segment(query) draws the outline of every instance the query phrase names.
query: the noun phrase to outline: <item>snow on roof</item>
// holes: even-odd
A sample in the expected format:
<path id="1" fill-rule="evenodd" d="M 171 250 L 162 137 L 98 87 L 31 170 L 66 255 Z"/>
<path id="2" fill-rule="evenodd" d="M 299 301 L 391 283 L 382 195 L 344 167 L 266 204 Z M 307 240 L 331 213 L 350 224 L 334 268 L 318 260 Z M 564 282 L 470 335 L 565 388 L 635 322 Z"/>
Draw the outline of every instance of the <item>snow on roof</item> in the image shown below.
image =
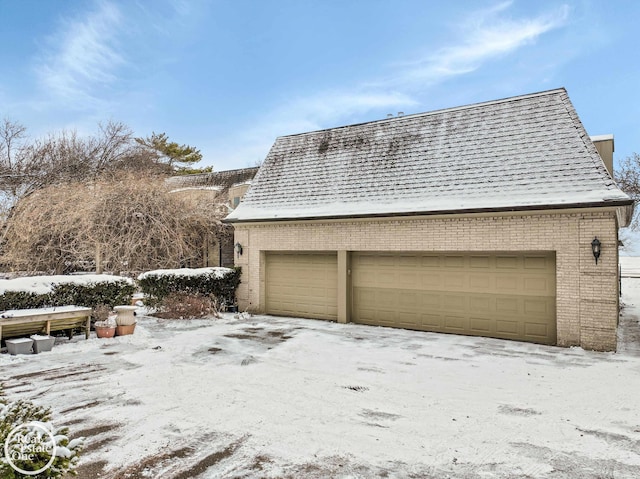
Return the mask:
<path id="1" fill-rule="evenodd" d="M 200 191 L 204 190 L 209 191 L 222 191 L 223 189 L 222 187 L 218 186 L 194 186 L 190 187 L 186 187 L 174 189 L 170 190 L 170 193 L 175 193 L 187 191 Z"/>
<path id="2" fill-rule="evenodd" d="M 216 186 L 222 190 L 226 190 L 233 184 L 253 179 L 258 171 L 258 167 L 247 168 L 189 175 L 182 175 L 171 177 L 166 180 L 166 184 L 173 188 Z"/>
<path id="3" fill-rule="evenodd" d="M 614 135 L 612 134 L 606 134 L 604 135 L 596 135 L 590 136 L 590 138 L 593 142 L 610 140 L 614 140 Z"/>
<path id="4" fill-rule="evenodd" d="M 90 285 L 99 283 L 123 281 L 133 284 L 133 281 L 129 278 L 125 277 L 101 274 L 88 274 L 84 275 L 55 275 L 47 276 L 25 277 L 0 280 L 0 295 L 7 291 L 18 291 L 31 292 L 37 294 L 47 294 L 53 291 L 53 287 L 57 284 L 64 284 L 71 283 L 83 285 Z"/>
<path id="5" fill-rule="evenodd" d="M 227 218 L 228 222 L 398 214 L 422 214 L 489 209 L 518 209 L 588 205 L 630 205 L 631 199 L 616 187 L 573 107 L 564 88 L 544 92 L 465 106 L 278 138 L 243 201 Z"/>
<path id="6" fill-rule="evenodd" d="M 252 185 L 253 180 L 246 180 L 248 181 L 237 182 L 239 183 L 235 183 L 230 187 L 248 186 Z"/>

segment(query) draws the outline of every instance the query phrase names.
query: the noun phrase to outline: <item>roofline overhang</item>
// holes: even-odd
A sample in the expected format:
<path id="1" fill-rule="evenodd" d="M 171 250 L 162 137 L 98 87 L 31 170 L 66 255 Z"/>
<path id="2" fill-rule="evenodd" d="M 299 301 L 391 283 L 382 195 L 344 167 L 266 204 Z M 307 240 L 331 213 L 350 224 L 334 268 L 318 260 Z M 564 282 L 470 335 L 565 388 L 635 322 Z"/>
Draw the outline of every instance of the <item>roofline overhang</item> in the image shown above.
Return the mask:
<path id="1" fill-rule="evenodd" d="M 258 223 L 289 222 L 334 220 L 390 218 L 425 216 L 460 215 L 468 214 L 525 212 L 545 210 L 559 210 L 605 208 L 615 207 L 620 227 L 625 227 L 629 225 L 633 215 L 634 201 L 630 199 L 601 202 L 580 203 L 568 204 L 536 205 L 509 207 L 475 208 L 448 210 L 419 211 L 395 213 L 382 213 L 320 216 L 268 218 L 250 219 L 223 219 L 222 222 L 227 224 Z"/>

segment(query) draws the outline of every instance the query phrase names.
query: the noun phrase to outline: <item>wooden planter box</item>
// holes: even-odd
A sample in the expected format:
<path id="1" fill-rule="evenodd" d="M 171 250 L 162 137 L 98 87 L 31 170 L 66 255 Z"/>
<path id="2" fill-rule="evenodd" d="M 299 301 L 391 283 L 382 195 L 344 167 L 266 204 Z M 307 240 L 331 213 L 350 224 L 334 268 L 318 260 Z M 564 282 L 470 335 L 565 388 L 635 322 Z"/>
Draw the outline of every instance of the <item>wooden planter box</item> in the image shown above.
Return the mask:
<path id="1" fill-rule="evenodd" d="M 0 314 L 0 337 L 2 339 L 27 335 L 38 334 L 42 334 L 49 335 L 51 331 L 56 331 L 65 330 L 70 331 L 75 328 L 79 328 L 84 329 L 86 338 L 88 339 L 90 330 L 90 320 L 92 309 L 88 308 L 73 306 L 63 306 L 59 307 L 27 309 L 6 311 Z"/>

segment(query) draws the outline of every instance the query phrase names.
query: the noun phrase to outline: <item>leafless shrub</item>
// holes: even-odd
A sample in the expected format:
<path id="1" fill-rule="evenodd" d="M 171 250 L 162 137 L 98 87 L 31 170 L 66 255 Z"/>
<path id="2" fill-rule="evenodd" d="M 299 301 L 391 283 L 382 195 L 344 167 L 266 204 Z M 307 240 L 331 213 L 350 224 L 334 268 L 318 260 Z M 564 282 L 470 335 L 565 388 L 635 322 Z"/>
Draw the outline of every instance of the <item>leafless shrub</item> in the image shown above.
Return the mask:
<path id="1" fill-rule="evenodd" d="M 180 293 L 172 293 L 163 300 L 158 310 L 154 315 L 162 318 L 171 319 L 194 319 L 206 317 L 211 317 L 220 318 L 217 301 L 209 297 L 198 294 Z"/>
<path id="2" fill-rule="evenodd" d="M 215 234 L 223 228 L 213 210 L 203 207 L 198 212 L 183 197 L 170 193 L 161 177 L 149 177 L 141 179 L 137 173 L 121 172 L 117 175 L 111 174 L 91 182 L 71 182 L 44 188 L 21 200 L 6 224 L 5 243 L 3 247 L 3 261 L 13 269 L 31 271 L 52 271 L 59 273 L 94 267 L 99 273 L 104 269 L 115 272 L 135 270 L 141 271 L 163 268 L 174 268 L 201 254 L 204 233 Z"/>
<path id="3" fill-rule="evenodd" d="M 113 309 L 108 305 L 101 304 L 97 306 L 93 309 L 92 316 L 96 321 L 106 321 L 109 317 Z"/>
<path id="4" fill-rule="evenodd" d="M 221 237 L 230 234 L 231 228 L 223 226 L 219 220 L 228 213 L 213 206 L 222 202 L 211 198 L 212 192 L 206 197 L 189 198 L 182 195 L 171 195 L 164 185 L 164 180 L 172 173 L 175 162 L 193 162 L 200 158 L 198 151 L 190 146 L 169 142 L 165 134 L 152 136 L 159 140 L 162 152 L 134 138 L 130 129 L 122 123 L 112 122 L 101 124 L 97 134 L 82 137 L 71 131 L 64 131 L 34 140 L 27 137 L 25 126 L 6 119 L 0 123 L 0 218 L 3 226 L 0 230 L 0 244 L 5 268 L 11 270 L 66 272 L 91 269 L 119 272 L 202 264 L 203 244 L 209 236 Z M 168 154 L 173 162 L 164 161 Z"/>

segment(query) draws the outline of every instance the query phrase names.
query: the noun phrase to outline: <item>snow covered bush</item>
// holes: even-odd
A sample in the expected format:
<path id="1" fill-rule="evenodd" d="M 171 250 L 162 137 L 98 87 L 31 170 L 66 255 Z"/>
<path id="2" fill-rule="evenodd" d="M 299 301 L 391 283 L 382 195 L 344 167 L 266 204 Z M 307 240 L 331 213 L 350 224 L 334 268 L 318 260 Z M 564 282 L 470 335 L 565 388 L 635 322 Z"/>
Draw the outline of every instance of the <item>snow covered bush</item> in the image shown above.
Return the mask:
<path id="1" fill-rule="evenodd" d="M 188 268 L 169 270 L 157 270 L 144 273 L 138 277 L 139 286 L 146 297 L 145 303 L 157 308 L 169 295 L 176 293 L 209 297 L 220 304 L 231 305 L 235 303 L 235 292 L 240 282 L 241 271 L 239 267 L 234 268 L 211 267 L 192 269 Z"/>
<path id="2" fill-rule="evenodd" d="M 27 476 L 38 479 L 43 478 L 60 478 L 69 473 L 74 474 L 84 442 L 84 438 L 70 439 L 68 428 L 55 428 L 51 422 L 51 409 L 41 407 L 27 400 L 8 402 L 0 384 L 0 479 L 17 479 L 26 477 L 14 467 L 27 471 L 36 471 L 44 469 L 41 473 Z M 16 455 L 11 455 L 17 453 L 24 444 L 31 444 L 40 447 L 29 450 L 29 458 L 22 459 Z M 18 440 L 12 431 L 21 426 L 24 431 L 23 438 Z M 5 446 L 12 457 L 11 464 L 5 453 Z M 50 452 L 55 451 L 53 459 Z M 7 444 L 8 438 L 12 440 Z"/>
<path id="3" fill-rule="evenodd" d="M 85 285 L 69 283 L 56 285 L 52 294 L 55 302 L 59 305 L 72 304 L 80 306 L 93 307 L 104 304 L 110 306 L 129 304 L 135 290 L 135 286 L 126 278 L 119 279 L 121 280 L 100 282 Z"/>
<path id="4" fill-rule="evenodd" d="M 0 280 L 0 310 L 40 308 L 44 307 L 70 305 L 89 307 L 95 307 L 102 304 L 112 306 L 120 304 L 129 304 L 135 289 L 134 283 L 131 279 L 119 276 L 101 275 L 75 275 L 67 276 L 60 275 L 56 276 L 46 276 L 19 278 L 11 280 Z"/>

